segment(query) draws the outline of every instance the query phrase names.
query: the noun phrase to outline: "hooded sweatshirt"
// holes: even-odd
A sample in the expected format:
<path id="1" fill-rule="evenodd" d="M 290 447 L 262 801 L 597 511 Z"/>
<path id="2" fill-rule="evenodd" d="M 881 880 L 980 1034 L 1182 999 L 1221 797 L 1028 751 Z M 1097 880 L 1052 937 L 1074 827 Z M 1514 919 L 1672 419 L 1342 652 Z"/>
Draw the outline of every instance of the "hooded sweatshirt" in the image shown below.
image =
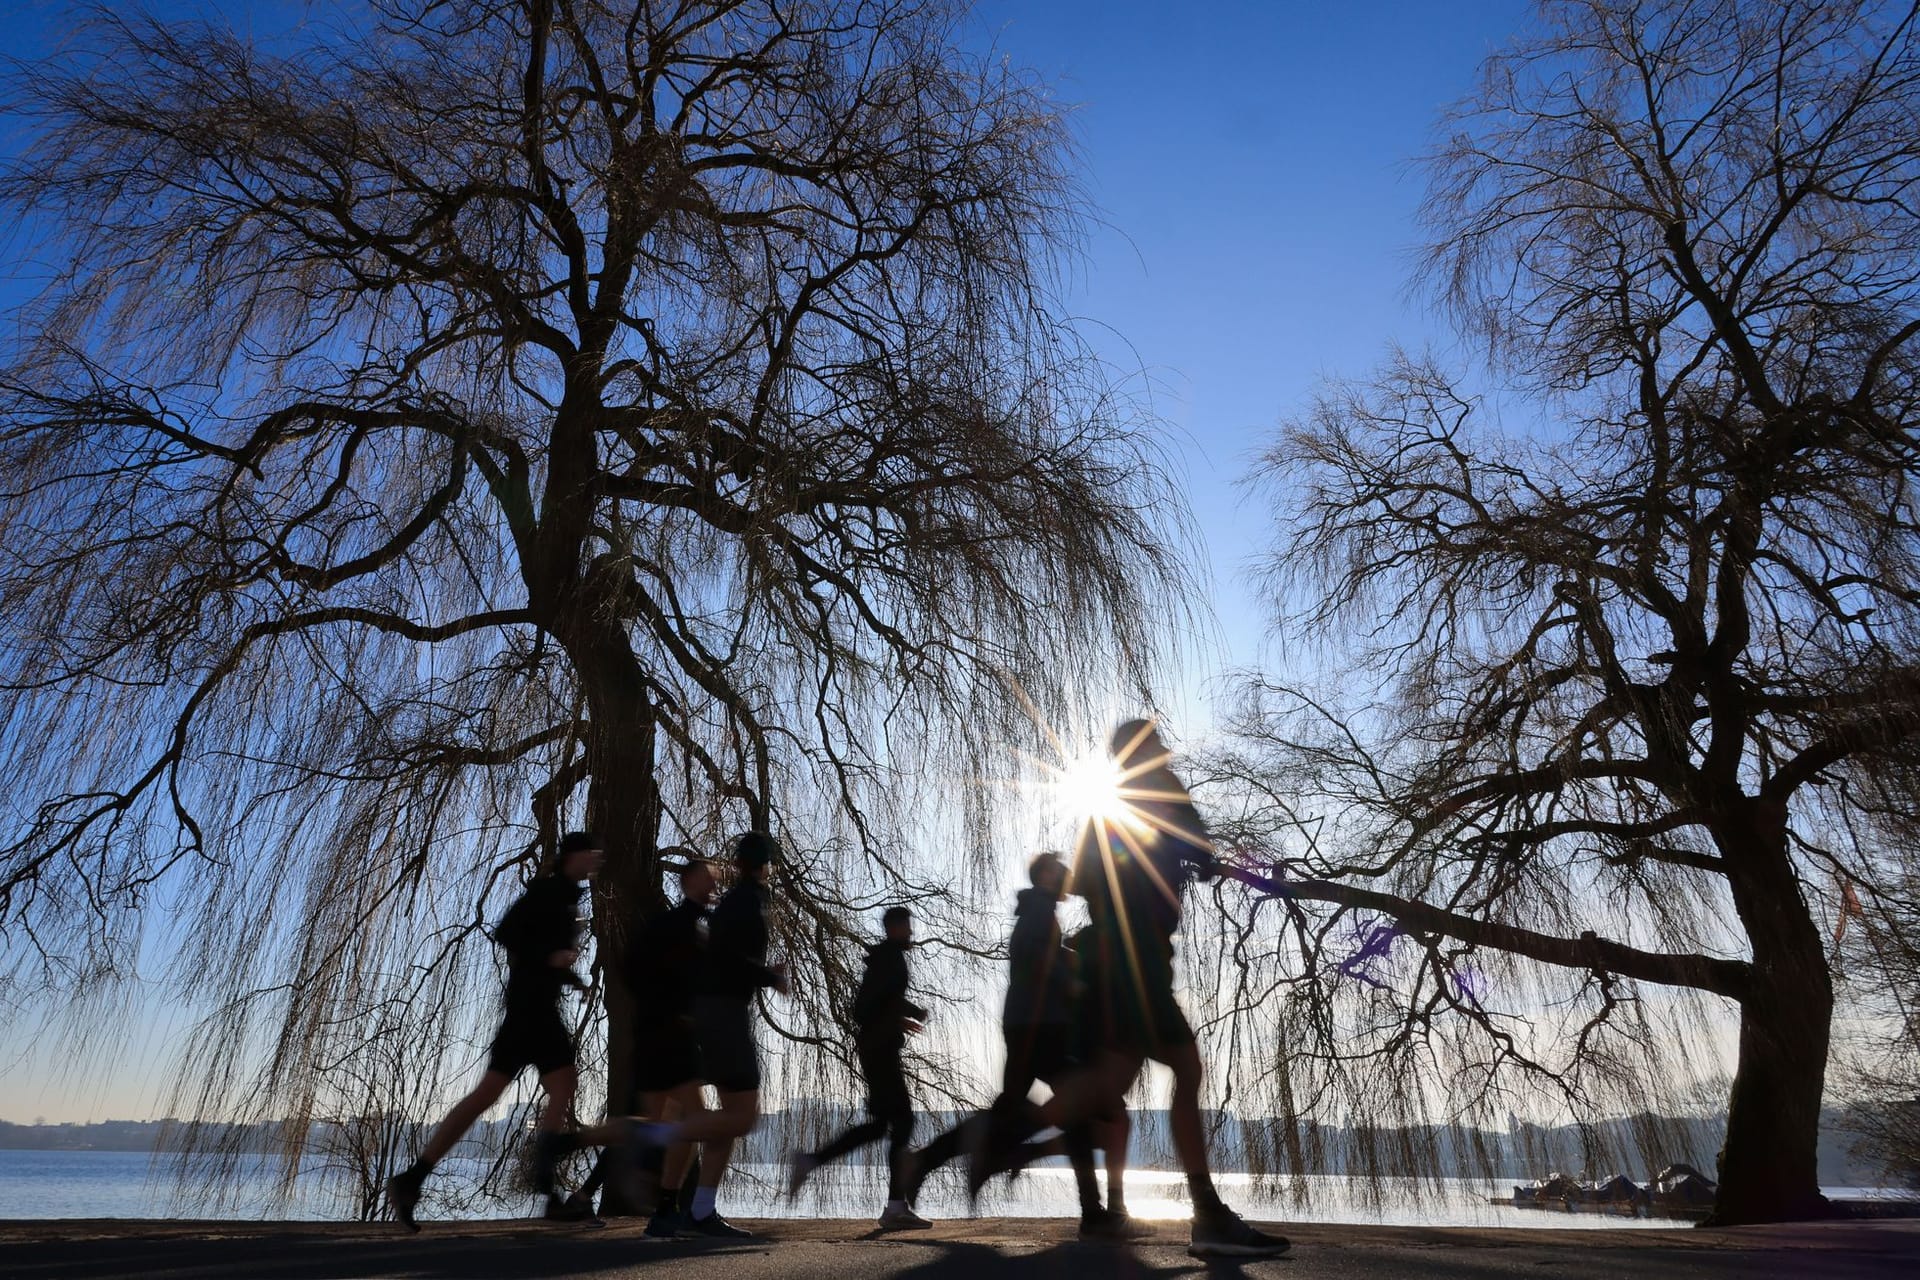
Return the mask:
<path id="1" fill-rule="evenodd" d="M 1133 940 L 1132 945 L 1151 948 L 1162 957 L 1172 955 L 1172 939 L 1180 923 L 1182 894 L 1187 882 L 1213 865 L 1212 839 L 1179 778 L 1163 765 L 1129 782 L 1131 791 L 1155 798 L 1130 801 L 1139 821 L 1127 828 L 1107 825 L 1103 835 L 1092 822 L 1083 827 L 1073 881 L 1088 903 L 1091 927 L 1105 935 Z"/>
<path id="2" fill-rule="evenodd" d="M 1070 992 L 1072 977 L 1072 954 L 1063 945 L 1056 914 L 1057 896 L 1038 888 L 1025 888 L 1017 896 L 1015 923 L 1009 942 L 1009 983 L 1003 1013 L 1003 1026 L 1013 1027 L 1062 1025 L 1071 1021 Z"/>
<path id="3" fill-rule="evenodd" d="M 897 1048 L 905 1044 L 905 1019 L 924 1020 L 928 1011 L 908 999 L 909 973 L 906 955 L 909 944 L 887 939 L 868 947 L 864 974 L 855 995 L 851 1013 L 859 1030 L 858 1043 L 870 1048 Z"/>

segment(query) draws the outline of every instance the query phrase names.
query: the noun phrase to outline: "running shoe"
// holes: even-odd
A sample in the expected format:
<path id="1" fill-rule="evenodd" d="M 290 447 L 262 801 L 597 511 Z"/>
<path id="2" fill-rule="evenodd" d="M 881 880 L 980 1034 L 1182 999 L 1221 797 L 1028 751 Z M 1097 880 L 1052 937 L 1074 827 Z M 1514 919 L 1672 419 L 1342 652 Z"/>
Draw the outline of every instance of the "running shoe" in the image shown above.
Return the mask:
<path id="1" fill-rule="evenodd" d="M 596 1226 L 605 1226 L 604 1222 L 597 1217 L 590 1202 L 578 1196 L 563 1198 L 556 1194 L 550 1194 L 547 1198 L 543 1216 L 548 1221 Z"/>
<path id="2" fill-rule="evenodd" d="M 568 1153 L 578 1148 L 577 1141 L 569 1134 L 543 1131 L 534 1136 L 533 1189 L 544 1196 L 555 1197 L 558 1166 Z"/>
<path id="3" fill-rule="evenodd" d="M 1152 1227 L 1133 1219 L 1126 1213 L 1099 1209 L 1082 1216 L 1079 1228 L 1079 1238 L 1084 1241 L 1104 1243 L 1121 1243 L 1148 1238 L 1154 1234 Z"/>
<path id="4" fill-rule="evenodd" d="M 415 1219 L 414 1212 L 420 1198 L 426 1174 L 410 1169 L 393 1176 L 388 1180 L 386 1189 L 390 1206 L 396 1219 L 411 1231 L 418 1232 L 421 1228 Z"/>
<path id="5" fill-rule="evenodd" d="M 662 1209 L 654 1214 L 650 1219 L 644 1233 L 647 1237 L 657 1239 L 672 1239 L 688 1229 L 687 1217 L 676 1209 Z"/>
<path id="6" fill-rule="evenodd" d="M 878 1219 L 878 1225 L 881 1230 L 915 1230 L 930 1229 L 932 1225 L 929 1221 L 919 1216 L 909 1207 L 888 1207 Z"/>
<path id="7" fill-rule="evenodd" d="M 966 1183 L 969 1203 L 977 1202 L 981 1190 L 992 1178 L 1010 1169 L 1021 1138 L 1013 1123 L 999 1113 L 991 1113 L 983 1135 L 969 1150 Z"/>
<path id="8" fill-rule="evenodd" d="M 1205 1214 L 1196 1213 L 1192 1223 L 1189 1255 L 1197 1257 L 1278 1257 L 1288 1252 L 1291 1243 L 1285 1238 L 1263 1232 L 1246 1223 L 1241 1217 L 1230 1210 L 1223 1207 L 1213 1212 Z"/>
<path id="9" fill-rule="evenodd" d="M 682 1229 L 687 1234 L 728 1239 L 753 1239 L 751 1232 L 735 1226 L 726 1220 L 717 1211 L 704 1218 L 689 1218 Z"/>

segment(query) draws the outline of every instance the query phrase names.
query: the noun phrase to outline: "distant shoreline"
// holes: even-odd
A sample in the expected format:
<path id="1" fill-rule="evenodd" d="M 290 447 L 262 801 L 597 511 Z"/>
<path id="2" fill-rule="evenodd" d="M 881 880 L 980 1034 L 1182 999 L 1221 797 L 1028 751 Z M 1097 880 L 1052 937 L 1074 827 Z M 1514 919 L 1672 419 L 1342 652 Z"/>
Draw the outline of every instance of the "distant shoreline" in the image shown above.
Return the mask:
<path id="1" fill-rule="evenodd" d="M 1599 1121 L 1584 1135 L 1573 1126 L 1543 1127 L 1521 1122 L 1506 1130 L 1478 1130 L 1471 1134 L 1407 1134 L 1404 1140 L 1434 1144 L 1437 1168 L 1449 1170 L 1445 1176 L 1525 1183 L 1559 1172 L 1598 1179 L 1621 1173 L 1643 1182 L 1660 1167 L 1678 1160 L 1708 1169 L 1724 1133 L 1719 1117 L 1658 1116 Z M 185 1129 L 187 1120 L 159 1119 L 37 1125 L 0 1121 L 0 1150 L 136 1152 L 168 1156 L 178 1151 L 162 1139 Z M 852 1107 L 805 1099 L 800 1104 L 767 1114 L 736 1156 L 742 1163 L 778 1162 L 858 1112 Z M 1365 1150 L 1390 1149 L 1403 1140 L 1396 1130 L 1362 1134 L 1332 1126 L 1309 1127 L 1300 1144 L 1305 1163 L 1278 1176 L 1357 1176 L 1373 1162 L 1359 1157 Z M 1284 1150 L 1270 1131 L 1271 1120 L 1210 1111 L 1210 1123 L 1216 1126 L 1216 1171 L 1252 1174 L 1243 1152 Z M 1854 1157 L 1834 1110 L 1824 1114 L 1819 1157 L 1822 1184 L 1831 1187 L 1873 1187 L 1881 1184 L 1881 1172 Z M 1175 1166 L 1166 1111 L 1152 1108 L 1133 1113 L 1135 1167 Z M 269 1157 L 286 1149 L 273 1124 L 256 1124 L 227 1139 L 225 1151 Z M 477 1145 L 497 1146 L 512 1122 L 498 1118 L 476 1126 L 470 1137 Z M 1676 1139 L 1659 1154 L 1640 1151 L 1635 1130 L 1668 1130 Z M 917 1113 L 926 1133 L 942 1129 L 962 1113 L 942 1110 Z M 1608 1167 L 1584 1168 L 1582 1158 L 1590 1138 L 1616 1162 Z M 328 1143 L 315 1140 L 309 1149 L 322 1150 Z M 316 1121 L 321 1137 L 330 1122 Z M 1641 1169 L 1636 1154 L 1651 1161 Z M 1491 1168 L 1474 1167 L 1490 1157 Z M 878 1152 L 861 1154 L 878 1161 Z"/>
<path id="2" fill-rule="evenodd" d="M 1625 1232 L 1574 1225 L 1550 1231 L 1496 1227 L 1379 1225 L 1276 1220 L 1297 1243 L 1421 1245 L 1536 1245 L 1549 1236 L 1557 1245 L 1609 1250 L 1678 1249 L 1704 1251 L 1731 1248 L 1854 1249 L 1869 1241 L 1920 1253 L 1920 1220 L 1829 1221 L 1734 1228 L 1668 1227 Z M 644 1219 L 614 1219 L 601 1231 L 549 1224 L 533 1218 L 433 1221 L 417 1236 L 389 1223 L 143 1219 L 0 1219 L 0 1246 L 140 1239 L 213 1245 L 228 1240 L 262 1242 L 299 1239 L 343 1244 L 406 1241 L 427 1250 L 436 1242 L 601 1240 L 643 1233 Z M 895 1234 L 891 1239 L 961 1241 L 990 1245 L 1026 1245 L 1070 1238 L 1077 1224 L 1066 1218 L 989 1217 L 936 1220 L 931 1231 Z M 852 1242 L 875 1235 L 872 1218 L 733 1219 L 769 1241 Z M 1185 1232 L 1185 1219 L 1152 1222 L 1156 1236 L 1171 1240 Z"/>
<path id="3" fill-rule="evenodd" d="M 231 1221 L 224 1219 L 0 1219 L 0 1245 L 97 1240 L 162 1240 L 216 1244 L 225 1240 L 276 1240 L 299 1237 L 343 1244 L 404 1240 L 428 1247 L 438 1240 L 596 1240 L 644 1232 L 644 1219 L 617 1219 L 592 1232 L 533 1219 L 460 1219 L 429 1223 L 417 1237 L 389 1222 Z M 1903 1238 L 1920 1250 L 1920 1221 L 1835 1221 L 1713 1228 L 1673 1225 L 1621 1233 L 1574 1224 L 1545 1234 L 1556 1242 L 1600 1249 L 1721 1249 L 1725 1247 L 1853 1247 L 1866 1238 Z M 1400 1226 L 1354 1222 L 1278 1222 L 1293 1240 L 1349 1244 L 1540 1244 L 1545 1232 L 1500 1226 Z M 894 1240 L 966 1240 L 980 1244 L 1025 1244 L 1071 1234 L 1076 1224 L 1071 1219 L 940 1219 L 930 1231 L 896 1235 Z M 874 1234 L 874 1220 L 844 1219 L 732 1219 L 768 1240 L 843 1242 Z M 1169 1240 L 1187 1229 L 1187 1221 L 1172 1219 L 1152 1224 Z"/>

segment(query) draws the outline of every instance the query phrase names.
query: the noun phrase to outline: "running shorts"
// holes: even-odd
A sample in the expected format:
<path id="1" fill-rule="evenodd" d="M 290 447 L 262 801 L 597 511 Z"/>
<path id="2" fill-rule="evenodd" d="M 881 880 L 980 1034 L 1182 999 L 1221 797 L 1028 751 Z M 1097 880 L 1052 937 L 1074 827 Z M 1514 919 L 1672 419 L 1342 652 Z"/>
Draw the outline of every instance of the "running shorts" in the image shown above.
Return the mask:
<path id="1" fill-rule="evenodd" d="M 490 1047 L 487 1069 L 512 1077 L 530 1065 L 542 1076 L 554 1070 L 575 1065 L 575 1048 L 572 1036 L 557 1008 L 549 1005 L 540 1008 L 510 1006 Z"/>
<path id="2" fill-rule="evenodd" d="M 701 1056 L 692 1016 L 666 1016 L 650 1027 L 642 1027 L 637 1048 L 635 1077 L 637 1088 L 644 1093 L 664 1092 L 704 1078 Z"/>
<path id="3" fill-rule="evenodd" d="M 705 1080 L 721 1092 L 757 1091 L 761 1084 L 761 1074 L 752 1020 L 752 1005 L 748 1002 L 721 996 L 702 995 L 695 998 L 694 1017 L 700 1061 Z"/>
<path id="4" fill-rule="evenodd" d="M 1003 1025 L 1007 1055 L 1003 1078 L 1002 1093 L 1024 1098 L 1036 1079 L 1054 1086 L 1081 1062 L 1072 1027 L 1064 1023 Z"/>
<path id="5" fill-rule="evenodd" d="M 1088 967 L 1087 1013 L 1092 1020 L 1087 1038 L 1091 1046 L 1164 1062 L 1174 1050 L 1195 1044 L 1195 1036 L 1173 992 L 1172 947 L 1142 938 L 1139 945 L 1129 950 L 1110 932 L 1094 941 L 1092 962 Z"/>

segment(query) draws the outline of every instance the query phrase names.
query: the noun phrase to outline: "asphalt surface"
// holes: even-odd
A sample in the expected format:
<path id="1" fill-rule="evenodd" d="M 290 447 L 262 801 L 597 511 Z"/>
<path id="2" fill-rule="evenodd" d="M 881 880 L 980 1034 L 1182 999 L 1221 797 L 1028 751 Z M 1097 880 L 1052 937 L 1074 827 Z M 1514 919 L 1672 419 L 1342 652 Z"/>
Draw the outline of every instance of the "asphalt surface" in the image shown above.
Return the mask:
<path id="1" fill-rule="evenodd" d="M 1055 1221 L 980 1219 L 940 1223 L 931 1231 L 881 1236 L 866 1223 L 810 1221 L 743 1223 L 765 1233 L 753 1242 L 647 1241 L 638 1223 L 619 1223 L 600 1230 L 529 1223 L 430 1224 L 417 1236 L 393 1228 L 319 1223 L 0 1222 L 0 1278 L 26 1280 L 133 1275 L 178 1280 L 236 1280 L 241 1277 L 341 1278 L 404 1277 L 425 1280 L 668 1276 L 684 1280 L 1047 1280 L 1053 1277 L 1248 1277 L 1259 1280 L 1434 1278 L 1599 1277 L 1657 1280 L 1733 1277 L 1920 1277 L 1920 1222 L 1842 1223 L 1736 1231 L 1662 1230 L 1604 1231 L 1437 1229 L 1326 1225 L 1280 1226 L 1295 1242 L 1288 1258 L 1244 1263 L 1206 1262 L 1186 1255 L 1183 1224 L 1165 1224 L 1155 1238 L 1127 1247 L 1083 1245 L 1073 1238 L 1073 1224 Z"/>

